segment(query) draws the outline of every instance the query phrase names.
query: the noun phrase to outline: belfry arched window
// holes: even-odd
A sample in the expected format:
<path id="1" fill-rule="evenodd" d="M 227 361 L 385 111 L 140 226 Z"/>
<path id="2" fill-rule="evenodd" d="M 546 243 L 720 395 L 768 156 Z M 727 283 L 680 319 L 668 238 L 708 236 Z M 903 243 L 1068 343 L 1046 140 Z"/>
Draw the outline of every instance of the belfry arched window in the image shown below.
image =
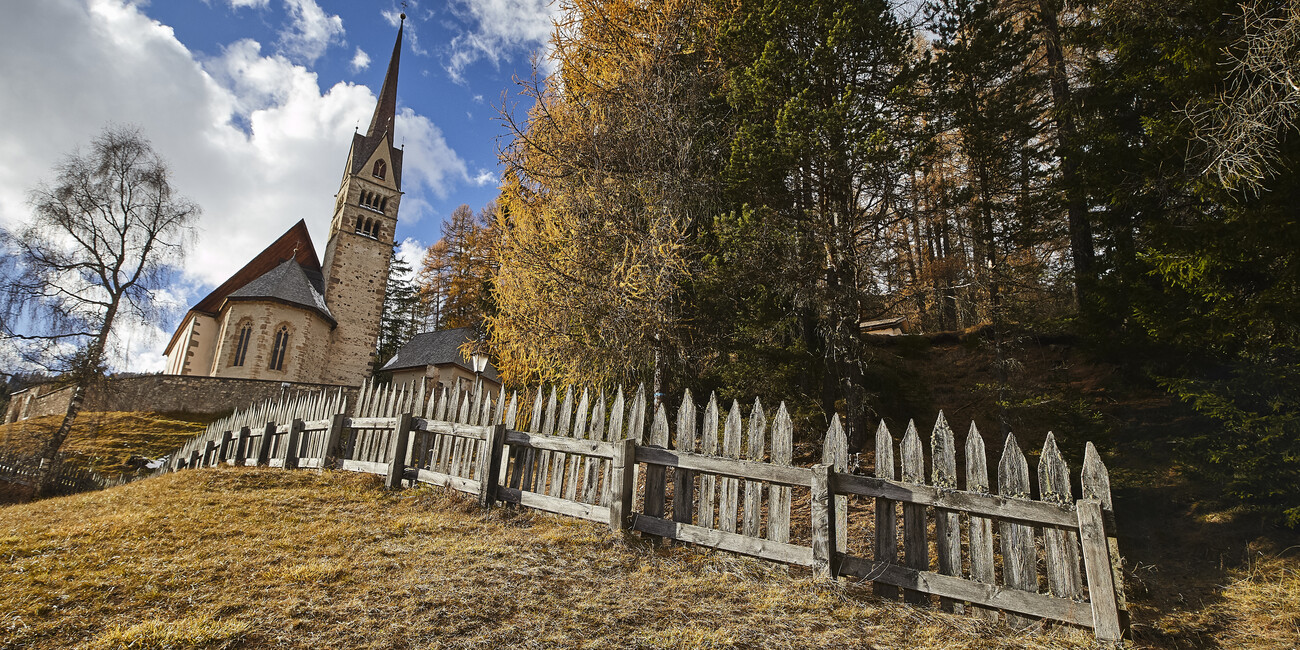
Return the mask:
<path id="1" fill-rule="evenodd" d="M 289 343 L 289 330 L 287 325 L 282 325 L 276 333 L 272 353 L 270 358 L 269 369 L 279 371 L 284 369 L 284 360 Z"/>
<path id="2" fill-rule="evenodd" d="M 383 160 L 377 160 L 373 166 L 372 175 L 383 180 L 386 175 L 386 162 Z"/>
<path id="3" fill-rule="evenodd" d="M 252 336 L 252 325 L 251 321 L 245 320 L 238 325 L 238 337 L 236 341 L 231 361 L 231 365 L 236 367 L 244 365 L 246 358 L 247 352 Z"/>
<path id="4" fill-rule="evenodd" d="M 365 226 L 364 221 L 365 221 L 362 217 L 358 217 L 356 221 L 354 232 L 361 234 L 364 232 Z"/>

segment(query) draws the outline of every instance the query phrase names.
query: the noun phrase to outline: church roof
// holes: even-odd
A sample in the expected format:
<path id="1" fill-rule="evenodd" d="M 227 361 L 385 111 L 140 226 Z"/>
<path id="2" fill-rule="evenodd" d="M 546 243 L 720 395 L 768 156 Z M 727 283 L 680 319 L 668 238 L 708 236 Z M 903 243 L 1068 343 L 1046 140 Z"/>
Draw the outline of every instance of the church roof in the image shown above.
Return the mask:
<path id="1" fill-rule="evenodd" d="M 398 73 L 405 14 L 402 14 L 403 22 L 399 29 L 391 58 L 371 122 L 365 135 L 355 134 L 352 146 L 352 166 L 351 173 L 358 174 L 387 135 L 390 149 L 391 167 L 394 183 L 399 191 L 401 187 L 402 151 L 396 147 L 394 124 L 397 101 L 397 91 Z"/>
<path id="2" fill-rule="evenodd" d="M 397 351 L 397 352 L 380 370 L 389 372 L 402 369 L 432 365 L 454 364 L 468 371 L 473 371 L 469 358 L 462 353 L 461 348 L 465 343 L 474 341 L 476 337 L 474 328 L 465 327 L 417 334 Z M 495 368 L 489 363 L 481 376 L 491 381 L 500 382 Z"/>
<path id="3" fill-rule="evenodd" d="M 323 276 L 319 260 L 304 220 L 298 222 L 223 283 L 192 307 L 187 315 L 185 321 L 195 312 L 216 317 L 227 297 L 246 285 L 280 266 L 283 261 L 290 259 L 295 260 L 312 283 L 318 287 L 323 287 Z M 184 319 L 174 333 L 164 354 L 169 354 L 184 326 Z"/>
<path id="4" fill-rule="evenodd" d="M 337 324 L 326 304 L 323 294 L 323 281 L 318 269 L 312 278 L 307 269 L 290 257 L 275 268 L 243 286 L 229 295 L 226 300 L 272 300 L 306 308 L 317 312 L 333 324 Z"/>

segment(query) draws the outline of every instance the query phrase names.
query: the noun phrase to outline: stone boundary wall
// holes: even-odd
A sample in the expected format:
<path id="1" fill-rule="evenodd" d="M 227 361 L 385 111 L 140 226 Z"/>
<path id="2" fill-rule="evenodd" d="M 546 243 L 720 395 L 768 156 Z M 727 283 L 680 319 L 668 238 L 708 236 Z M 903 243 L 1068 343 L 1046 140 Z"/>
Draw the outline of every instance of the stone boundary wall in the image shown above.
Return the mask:
<path id="1" fill-rule="evenodd" d="M 193 414 L 203 416 L 218 416 L 255 403 L 322 389 L 335 390 L 342 387 L 351 404 L 355 401 L 358 387 L 310 383 L 198 376 L 160 375 L 143 376 L 105 379 L 91 387 L 83 406 L 84 411 L 146 411 Z M 71 386 L 53 390 L 44 385 L 38 385 L 14 395 L 4 418 L 5 423 L 41 416 L 62 414 L 66 411 L 72 391 Z"/>

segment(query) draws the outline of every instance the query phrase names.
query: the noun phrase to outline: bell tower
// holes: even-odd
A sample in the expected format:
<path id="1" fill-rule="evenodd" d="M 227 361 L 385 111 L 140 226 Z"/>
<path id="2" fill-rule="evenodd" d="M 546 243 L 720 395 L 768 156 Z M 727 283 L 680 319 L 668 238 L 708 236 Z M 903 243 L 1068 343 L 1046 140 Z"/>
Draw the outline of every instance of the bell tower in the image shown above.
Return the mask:
<path id="1" fill-rule="evenodd" d="M 321 369 L 321 383 L 357 384 L 372 372 L 401 196 L 402 150 L 394 146 L 394 128 L 398 71 L 405 14 L 401 14 L 402 21 L 374 114 L 366 133 L 354 135 L 336 201 L 323 263 L 326 304 L 339 324 L 331 331 L 326 363 Z"/>

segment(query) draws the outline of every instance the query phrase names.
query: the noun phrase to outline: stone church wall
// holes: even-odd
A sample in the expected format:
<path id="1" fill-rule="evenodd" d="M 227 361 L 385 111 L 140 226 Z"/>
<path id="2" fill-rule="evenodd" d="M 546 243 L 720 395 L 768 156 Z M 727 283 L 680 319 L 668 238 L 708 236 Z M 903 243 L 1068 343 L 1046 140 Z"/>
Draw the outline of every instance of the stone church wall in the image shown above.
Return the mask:
<path id="1" fill-rule="evenodd" d="M 310 383 L 198 376 L 149 375 L 136 377 L 109 378 L 92 387 L 82 408 L 87 411 L 149 411 L 171 413 L 186 413 L 203 416 L 220 416 L 237 407 L 245 407 L 257 402 L 320 389 L 338 390 L 339 386 Z M 65 413 L 71 394 L 71 387 L 50 391 L 41 385 L 15 395 L 5 416 L 5 423 L 27 418 Z M 358 387 L 343 387 L 350 403 L 355 402 Z"/>

